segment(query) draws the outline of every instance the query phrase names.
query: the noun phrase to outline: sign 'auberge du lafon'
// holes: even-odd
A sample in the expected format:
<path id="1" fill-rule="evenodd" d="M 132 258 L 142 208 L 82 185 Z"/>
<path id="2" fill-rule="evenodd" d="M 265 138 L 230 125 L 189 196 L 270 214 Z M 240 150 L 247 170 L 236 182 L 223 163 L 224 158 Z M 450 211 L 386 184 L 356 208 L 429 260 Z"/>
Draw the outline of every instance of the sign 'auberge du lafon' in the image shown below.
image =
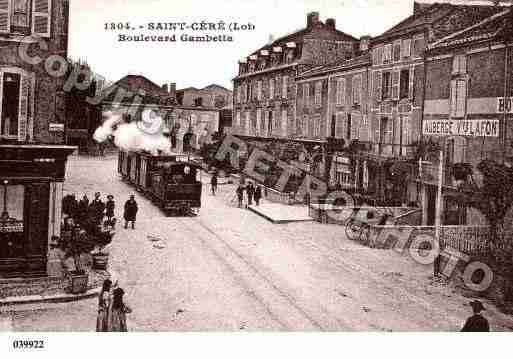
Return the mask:
<path id="1" fill-rule="evenodd" d="M 425 120 L 423 124 L 423 135 L 452 136 L 487 137 L 499 137 L 499 120 L 495 119 L 474 119 L 472 120 Z"/>

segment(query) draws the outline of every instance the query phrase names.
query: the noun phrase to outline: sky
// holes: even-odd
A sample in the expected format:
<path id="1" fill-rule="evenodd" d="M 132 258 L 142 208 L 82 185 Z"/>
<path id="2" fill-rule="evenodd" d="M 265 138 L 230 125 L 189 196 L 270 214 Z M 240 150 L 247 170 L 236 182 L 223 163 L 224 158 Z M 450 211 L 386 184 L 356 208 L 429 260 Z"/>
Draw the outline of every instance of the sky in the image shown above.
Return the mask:
<path id="1" fill-rule="evenodd" d="M 206 86 L 213 83 L 232 88 L 231 80 L 237 73 L 237 62 L 268 42 L 270 35 L 278 37 L 306 26 L 306 14 L 312 11 L 319 11 L 322 22 L 327 18 L 335 18 L 338 29 L 357 37 L 365 35 L 378 35 L 413 13 L 413 0 L 202 0 L 111 0 L 107 1 L 89 0 L 70 0 L 69 57 L 86 60 L 93 70 L 110 81 L 115 81 L 128 74 L 142 74 L 158 84 L 175 82 L 178 88 Z M 162 42 L 118 42 L 118 34 L 137 35 L 170 35 L 174 32 L 126 31 L 108 31 L 104 29 L 105 23 L 129 22 L 136 27 L 152 22 L 199 22 L 204 21 L 211 22 L 223 21 L 227 23 L 254 24 L 255 30 L 224 33 L 233 37 L 234 42 Z M 186 30 L 177 34 L 202 35 L 206 32 Z M 453 2 L 469 2 L 454 0 Z"/>

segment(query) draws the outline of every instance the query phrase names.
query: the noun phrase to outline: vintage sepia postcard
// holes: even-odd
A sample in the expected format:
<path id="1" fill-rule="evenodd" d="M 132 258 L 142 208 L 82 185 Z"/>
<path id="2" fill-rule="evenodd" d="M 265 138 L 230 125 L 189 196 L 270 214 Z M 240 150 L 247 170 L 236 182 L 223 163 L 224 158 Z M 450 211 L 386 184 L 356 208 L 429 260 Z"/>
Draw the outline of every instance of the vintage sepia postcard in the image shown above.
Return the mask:
<path id="1" fill-rule="evenodd" d="M 7 345 L 12 351 L 45 349 L 45 335 L 32 339 L 22 333 L 113 332 L 309 332 L 510 332 L 513 328 L 513 1 L 417 0 L 186 0 L 0 0 L 0 332 L 12 335 Z"/>

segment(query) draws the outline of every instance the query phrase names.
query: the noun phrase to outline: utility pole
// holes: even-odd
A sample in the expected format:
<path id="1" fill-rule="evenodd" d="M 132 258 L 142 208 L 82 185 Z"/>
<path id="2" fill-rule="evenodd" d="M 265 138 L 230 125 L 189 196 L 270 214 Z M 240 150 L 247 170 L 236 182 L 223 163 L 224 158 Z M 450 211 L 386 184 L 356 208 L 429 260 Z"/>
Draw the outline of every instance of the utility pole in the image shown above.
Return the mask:
<path id="1" fill-rule="evenodd" d="M 436 202 L 435 227 L 435 239 L 438 246 L 438 250 L 441 251 L 440 231 L 441 221 L 442 192 L 443 178 L 444 155 L 442 150 L 440 150 L 439 155 L 438 183 L 437 197 Z M 434 276 L 438 277 L 440 270 L 440 261 L 441 257 L 439 252 L 435 259 L 434 266 Z"/>

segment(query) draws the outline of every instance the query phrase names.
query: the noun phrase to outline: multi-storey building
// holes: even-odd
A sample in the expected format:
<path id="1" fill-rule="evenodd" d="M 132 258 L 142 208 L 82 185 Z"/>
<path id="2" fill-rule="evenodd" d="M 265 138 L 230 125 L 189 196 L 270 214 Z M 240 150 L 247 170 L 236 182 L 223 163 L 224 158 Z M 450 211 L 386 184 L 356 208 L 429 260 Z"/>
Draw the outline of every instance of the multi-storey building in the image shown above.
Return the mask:
<path id="1" fill-rule="evenodd" d="M 484 223 L 476 211 L 459 206 L 453 195 L 458 183 L 454 170 L 455 165 L 466 163 L 474 168 L 474 179 L 479 179 L 479 171 L 475 169 L 476 165 L 484 159 L 492 159 L 501 162 L 511 162 L 513 151 L 513 78 L 513 9 L 502 9 L 502 11 L 470 26 L 464 30 L 453 34 L 431 44 L 426 53 L 426 81 L 424 101 L 423 136 L 436 142 L 444 153 L 443 220 L 444 224 L 468 224 Z M 425 223 L 434 223 L 437 179 L 436 171 L 427 168 L 422 179 L 422 193 Z"/>
<path id="2" fill-rule="evenodd" d="M 331 63 L 340 59 L 347 59 L 354 56 L 358 42 L 355 38 L 336 29 L 335 19 L 328 19 L 325 23 L 319 20 L 319 13 L 308 13 L 306 28 L 275 40 L 251 54 L 239 63 L 239 73 L 234 79 L 234 97 L 232 133 L 257 141 L 265 141 L 271 139 L 281 139 L 296 140 L 306 143 L 316 143 L 326 137 L 326 123 L 319 111 L 323 111 L 318 101 L 322 101 L 322 93 L 327 91 L 326 84 L 316 88 L 312 88 L 308 98 L 315 110 L 310 113 L 307 122 L 303 121 L 304 116 L 298 116 L 296 99 L 300 90 L 296 85 L 296 75 L 312 67 Z"/>
<path id="3" fill-rule="evenodd" d="M 59 65 L 67 64 L 68 18 L 69 4 L 67 0 L 0 0 L 0 217 L 0 277 L 56 275 L 61 266 L 50 245 L 52 237 L 60 235 L 61 203 L 67 156 L 75 149 L 64 145 L 65 115 L 65 99 L 64 84 L 67 79 L 63 75 Z"/>
<path id="4" fill-rule="evenodd" d="M 324 140 L 329 137 L 339 139 L 343 139 L 346 146 L 355 140 L 367 143 L 370 137 L 368 94 L 370 55 L 368 51 L 369 37 L 361 39 L 360 48 L 360 54 L 354 58 L 347 60 L 341 60 L 334 63 L 314 68 L 299 75 L 297 79 L 298 95 L 296 103 L 297 111 L 297 121 L 305 134 Z M 340 185 L 345 188 L 350 187 L 366 188 L 368 184 L 368 178 L 366 178 L 359 160 L 351 158 L 343 151 L 338 151 L 334 153 L 329 179 L 330 185 Z"/>
<path id="5" fill-rule="evenodd" d="M 427 44 L 433 43 L 444 37 L 457 32 L 502 10 L 493 6 L 475 6 L 444 4 L 435 3 L 431 5 L 414 4 L 414 14 L 372 40 L 372 62 L 371 75 L 372 83 L 370 100 L 371 150 L 367 154 L 369 168 L 365 170 L 375 181 L 376 197 L 387 202 L 415 202 L 420 205 L 420 192 L 415 182 L 410 181 L 407 192 L 400 188 L 395 191 L 389 178 L 390 172 L 388 164 L 392 163 L 390 159 L 411 158 L 415 152 L 417 143 L 421 135 L 421 125 L 424 90 L 424 79 L 426 71 L 424 67 L 424 52 Z"/>
<path id="6" fill-rule="evenodd" d="M 233 101 L 232 91 L 222 86 L 215 84 L 213 84 L 200 89 L 193 87 L 182 89 L 176 91 L 177 103 L 180 105 L 189 107 L 193 106 L 217 108 L 223 108 L 227 106 L 231 106 Z"/>

